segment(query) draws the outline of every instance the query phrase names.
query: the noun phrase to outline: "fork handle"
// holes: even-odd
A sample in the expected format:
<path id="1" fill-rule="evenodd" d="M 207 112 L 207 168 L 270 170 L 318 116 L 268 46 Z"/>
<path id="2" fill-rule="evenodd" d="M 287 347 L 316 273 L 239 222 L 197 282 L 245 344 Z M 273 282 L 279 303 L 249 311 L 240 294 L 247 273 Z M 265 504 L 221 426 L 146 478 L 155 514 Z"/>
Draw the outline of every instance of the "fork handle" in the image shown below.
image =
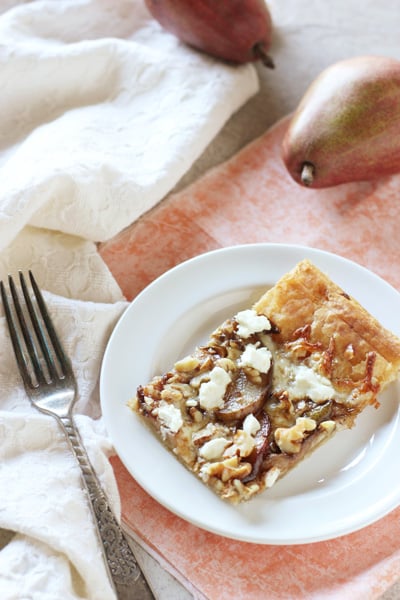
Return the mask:
<path id="1" fill-rule="evenodd" d="M 114 516 L 107 499 L 91 464 L 78 431 L 71 415 L 59 418 L 60 423 L 65 433 L 72 450 L 81 468 L 82 478 L 90 500 L 89 505 L 91 509 L 104 552 L 105 566 L 112 584 L 119 600 L 154 600 L 154 596 L 139 566 L 131 548 L 121 527 Z"/>

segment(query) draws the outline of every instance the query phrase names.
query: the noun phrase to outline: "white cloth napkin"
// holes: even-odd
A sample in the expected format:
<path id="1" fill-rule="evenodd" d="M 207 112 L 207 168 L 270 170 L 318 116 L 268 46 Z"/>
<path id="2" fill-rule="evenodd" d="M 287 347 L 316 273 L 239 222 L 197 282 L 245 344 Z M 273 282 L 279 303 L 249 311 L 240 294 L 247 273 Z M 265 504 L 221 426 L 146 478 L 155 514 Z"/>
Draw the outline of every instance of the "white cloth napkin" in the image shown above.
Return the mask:
<path id="1" fill-rule="evenodd" d="M 92 461 L 117 516 L 120 510 L 117 487 L 107 458 L 113 450 L 100 415 L 98 383 L 103 353 L 112 329 L 127 305 L 120 289 L 96 251 L 96 242 L 107 240 L 161 200 L 192 165 L 232 114 L 259 89 L 254 66 L 230 67 L 185 47 L 152 20 L 142 0 L 42 0 L 27 2 L 0 0 L 0 278 L 31 267 L 42 289 L 78 378 L 77 422 Z M 99 548 L 79 479 L 79 471 L 55 422 L 31 408 L 21 386 L 1 306 L 0 311 L 0 527 L 17 533 L 0 552 L 0 597 L 4 600 L 112 599 L 113 595 L 101 562 Z"/>

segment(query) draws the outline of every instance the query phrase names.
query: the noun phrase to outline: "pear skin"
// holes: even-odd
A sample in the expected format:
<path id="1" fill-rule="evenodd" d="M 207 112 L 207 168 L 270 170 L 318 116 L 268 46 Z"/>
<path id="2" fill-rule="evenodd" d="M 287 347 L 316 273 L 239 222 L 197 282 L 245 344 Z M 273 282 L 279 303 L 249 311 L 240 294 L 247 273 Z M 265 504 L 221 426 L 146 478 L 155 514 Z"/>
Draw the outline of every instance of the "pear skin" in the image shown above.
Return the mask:
<path id="1" fill-rule="evenodd" d="M 302 185 L 315 188 L 329 187 L 348 182 L 370 180 L 400 172 L 400 60 L 381 56 L 361 56 L 337 62 L 322 72 L 308 88 L 292 118 L 282 143 L 282 157 L 288 171 L 294 180 Z"/>
<path id="2" fill-rule="evenodd" d="M 273 62 L 267 53 L 271 45 L 272 27 L 272 21 L 270 13 L 264 0 L 144 0 L 152 15 L 164 28 L 172 33 L 182 41 L 191 46 L 208 54 L 232 63 L 244 63 L 260 60 L 268 67 L 273 68 Z"/>

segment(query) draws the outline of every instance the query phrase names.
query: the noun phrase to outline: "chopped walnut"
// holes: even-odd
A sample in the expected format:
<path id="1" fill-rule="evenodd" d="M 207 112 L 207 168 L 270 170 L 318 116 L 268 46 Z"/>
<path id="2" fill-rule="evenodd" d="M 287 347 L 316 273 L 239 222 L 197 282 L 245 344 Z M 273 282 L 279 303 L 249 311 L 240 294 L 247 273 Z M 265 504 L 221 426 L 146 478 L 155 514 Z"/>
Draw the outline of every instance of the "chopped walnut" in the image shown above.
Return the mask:
<path id="1" fill-rule="evenodd" d="M 252 483 L 251 485 L 245 486 L 240 479 L 233 479 L 233 484 L 236 489 L 242 497 L 246 498 L 246 496 L 249 497 L 259 491 L 260 487 L 257 483 Z"/>
<path id="2" fill-rule="evenodd" d="M 201 423 L 203 420 L 203 413 L 195 407 L 190 407 L 188 411 L 190 413 L 189 414 L 195 423 Z"/>
<path id="3" fill-rule="evenodd" d="M 211 423 L 208 423 L 207 426 L 192 434 L 192 441 L 196 446 L 200 446 L 202 445 L 207 441 L 211 439 L 215 431 L 215 425 Z"/>
<path id="4" fill-rule="evenodd" d="M 234 479 L 236 478 L 241 479 L 246 476 L 251 472 L 252 468 L 251 464 L 246 462 L 240 464 L 239 457 L 233 456 L 222 461 L 213 463 L 207 465 L 206 472 L 208 476 L 215 476 L 222 480 L 220 481 L 226 482 L 230 479 Z"/>
<path id="5" fill-rule="evenodd" d="M 305 438 L 305 433 L 312 431 L 316 428 L 316 421 L 306 417 L 297 417 L 295 425 L 287 428 L 281 427 L 275 430 L 274 438 L 281 451 L 288 454 L 294 454 L 300 451 L 301 447 L 301 444 Z"/>
<path id="6" fill-rule="evenodd" d="M 187 372 L 194 371 L 200 364 L 200 360 L 195 357 L 191 356 L 187 356 L 180 360 L 175 363 L 175 367 L 176 371 L 181 372 Z"/>
<path id="7" fill-rule="evenodd" d="M 237 455 L 242 457 L 246 457 L 250 455 L 253 450 L 255 446 L 255 442 L 254 438 L 247 432 L 243 430 L 239 430 L 234 434 L 233 444 L 225 450 L 224 456 L 232 456 Z"/>
<path id="8" fill-rule="evenodd" d="M 161 392 L 161 399 L 173 402 L 179 402 L 182 398 L 183 396 L 182 391 L 171 386 L 166 386 Z"/>
<path id="9" fill-rule="evenodd" d="M 178 391 L 182 394 L 183 398 L 187 399 L 191 397 L 193 393 L 191 388 L 189 384 L 180 382 L 176 382 L 167 385 L 170 388 Z"/>
<path id="10" fill-rule="evenodd" d="M 263 380 L 261 375 L 259 371 L 256 369 L 248 366 L 244 366 L 243 369 L 247 377 L 250 382 L 256 385 L 262 385 Z"/>
<path id="11" fill-rule="evenodd" d="M 224 357 L 225 358 L 220 358 L 216 361 L 215 365 L 220 367 L 224 369 L 226 371 L 232 371 L 236 370 L 237 367 L 234 361 L 233 362 L 230 358 Z"/>
<path id="12" fill-rule="evenodd" d="M 329 420 L 321 422 L 318 428 L 320 430 L 322 430 L 330 434 L 331 433 L 336 429 L 336 422 L 332 420 Z"/>
<path id="13" fill-rule="evenodd" d="M 228 356 L 231 360 L 235 361 L 241 356 L 243 348 L 242 349 L 242 344 L 239 344 L 235 342 L 232 342 L 228 348 Z"/>
<path id="14" fill-rule="evenodd" d="M 204 371 L 195 376 L 190 380 L 190 384 L 193 388 L 197 390 L 203 382 L 208 381 L 210 378 L 210 372 L 212 371 Z"/>

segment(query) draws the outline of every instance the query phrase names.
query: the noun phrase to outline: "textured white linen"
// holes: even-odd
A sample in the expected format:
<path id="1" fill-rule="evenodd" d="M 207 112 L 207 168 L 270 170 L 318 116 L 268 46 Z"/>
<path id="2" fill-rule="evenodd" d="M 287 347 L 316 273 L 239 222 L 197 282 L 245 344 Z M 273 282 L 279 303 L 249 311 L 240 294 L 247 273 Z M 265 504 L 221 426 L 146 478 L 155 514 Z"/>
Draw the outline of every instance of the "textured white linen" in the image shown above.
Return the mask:
<path id="1" fill-rule="evenodd" d="M 112 329 L 126 306 L 122 293 L 96 251 L 95 243 L 113 236 L 162 199 L 181 178 L 229 118 L 259 87 L 254 67 L 230 68 L 185 47 L 152 20 L 141 0 L 52 0 L 25 2 L 0 0 L 0 279 L 30 267 L 43 290 L 78 379 L 77 419 L 86 447 L 117 515 L 120 509 L 116 485 L 107 458 L 112 451 L 100 418 L 98 382 L 103 352 Z M 56 424 L 30 407 L 22 388 L 0 307 L 0 527 L 18 533 L 0 552 L 0 597 L 5 600 L 113 599 L 113 595 L 100 560 L 99 549 L 79 480 L 79 471 Z"/>

